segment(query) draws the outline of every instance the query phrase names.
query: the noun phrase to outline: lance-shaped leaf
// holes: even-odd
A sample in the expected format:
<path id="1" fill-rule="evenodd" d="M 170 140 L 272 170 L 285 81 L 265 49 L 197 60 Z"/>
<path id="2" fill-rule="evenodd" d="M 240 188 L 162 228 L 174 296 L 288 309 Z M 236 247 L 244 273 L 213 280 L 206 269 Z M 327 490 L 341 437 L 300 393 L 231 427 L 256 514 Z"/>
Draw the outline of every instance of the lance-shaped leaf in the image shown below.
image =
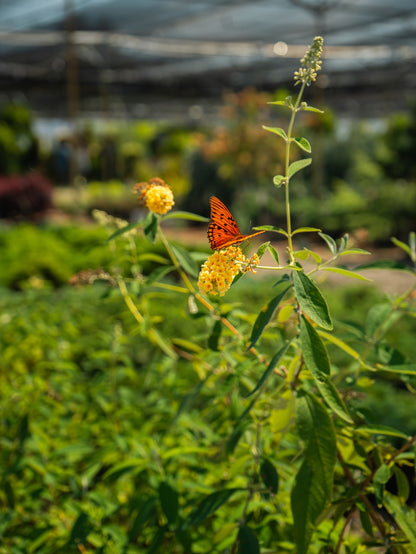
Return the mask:
<path id="1" fill-rule="evenodd" d="M 274 465 L 268 458 L 264 458 L 261 463 L 260 468 L 260 475 L 263 482 L 269 491 L 273 494 L 277 494 L 278 490 L 279 480 L 278 474 Z"/>
<path id="2" fill-rule="evenodd" d="M 287 342 L 273 357 L 269 363 L 267 367 L 257 384 L 255 388 L 244 397 L 250 396 L 259 390 L 260 388 L 271 374 L 279 361 L 285 354 L 287 350 L 291 343 Z"/>
<path id="3" fill-rule="evenodd" d="M 290 164 L 289 168 L 288 173 L 289 178 L 304 168 L 310 165 L 312 161 L 312 159 L 311 158 L 308 158 L 304 159 L 298 160 Z"/>
<path id="4" fill-rule="evenodd" d="M 180 264 L 183 269 L 193 277 L 197 277 L 199 269 L 197 264 L 186 249 L 183 248 L 176 245 L 171 244 L 171 248 L 173 252 Z"/>
<path id="5" fill-rule="evenodd" d="M 186 518 L 181 527 L 181 529 L 186 529 L 200 523 L 215 512 L 219 508 L 228 501 L 231 496 L 236 492 L 244 489 L 238 488 L 233 488 L 229 489 L 223 489 L 215 492 L 207 496 L 201 501 L 196 509 Z"/>
<path id="6" fill-rule="evenodd" d="M 305 317 L 301 315 L 300 326 L 300 337 L 303 355 L 306 365 L 312 374 L 320 392 L 325 401 L 331 409 L 345 421 L 349 423 L 354 423 L 336 388 L 329 379 L 330 369 L 330 363 L 326 347 L 318 333 Z"/>
<path id="7" fill-rule="evenodd" d="M 158 222 L 157 218 L 154 213 L 149 212 L 145 219 L 144 224 L 144 233 L 148 240 L 153 243 L 155 240 L 158 228 Z"/>
<path id="8" fill-rule="evenodd" d="M 317 519 L 331 499 L 334 469 L 336 458 L 336 437 L 331 419 L 325 408 L 312 394 L 300 393 L 297 399 L 297 427 L 300 437 L 305 443 L 304 461 L 297 474 L 291 496 L 291 503 L 294 522 L 294 532 L 298 554 L 306 554 Z"/>
<path id="9" fill-rule="evenodd" d="M 260 554 L 260 548 L 258 540 L 255 534 L 251 528 L 244 524 L 240 529 L 238 535 L 238 554 Z"/>
<path id="10" fill-rule="evenodd" d="M 383 504 L 400 528 L 408 540 L 411 546 L 411 551 L 416 552 L 416 515 L 415 510 L 405 505 L 402 505 L 399 498 L 385 491 L 384 495 Z"/>
<path id="11" fill-rule="evenodd" d="M 175 524 L 178 515 L 179 503 L 178 494 L 176 490 L 171 487 L 168 483 L 162 482 L 159 486 L 159 496 L 162 509 L 167 519 L 170 524 Z"/>
<path id="12" fill-rule="evenodd" d="M 285 295 L 287 291 L 291 286 L 287 279 L 279 283 L 276 287 L 278 294 L 265 306 L 262 309 L 257 317 L 253 327 L 249 343 L 248 349 L 254 346 L 254 345 L 260 337 L 265 327 L 271 319 L 274 313 L 276 308 Z"/>
<path id="13" fill-rule="evenodd" d="M 303 271 L 293 271 L 293 281 L 296 297 L 302 311 L 321 327 L 327 330 L 332 330 L 333 326 L 326 302 L 316 285 L 307 277 Z"/>
<path id="14" fill-rule="evenodd" d="M 327 244 L 332 254 L 335 255 L 337 252 L 337 247 L 336 243 L 334 239 L 328 235 L 324 233 L 320 232 L 319 235 Z"/>
<path id="15" fill-rule="evenodd" d="M 326 376 L 330 375 L 330 366 L 328 354 L 325 345 L 314 328 L 302 314 L 300 321 L 300 337 L 303 357 L 308 368 L 316 381 L 321 382 L 325 380 Z"/>
<path id="16" fill-rule="evenodd" d="M 185 211 L 172 211 L 174 212 L 170 212 L 162 217 L 161 216 L 161 221 L 163 221 L 169 219 L 183 219 L 192 221 L 203 222 L 205 223 L 209 221 L 209 218 L 200 215 Z"/>
<path id="17" fill-rule="evenodd" d="M 361 280 L 367 281 L 371 281 L 371 279 L 367 278 L 356 272 L 342 268 L 336 267 L 323 267 L 319 270 L 326 271 L 340 274 L 344 276 Z"/>
<path id="18" fill-rule="evenodd" d="M 263 129 L 264 129 L 270 132 L 278 135 L 286 141 L 287 141 L 287 136 L 285 131 L 281 128 L 276 127 L 272 127 L 264 126 L 263 124 Z"/>

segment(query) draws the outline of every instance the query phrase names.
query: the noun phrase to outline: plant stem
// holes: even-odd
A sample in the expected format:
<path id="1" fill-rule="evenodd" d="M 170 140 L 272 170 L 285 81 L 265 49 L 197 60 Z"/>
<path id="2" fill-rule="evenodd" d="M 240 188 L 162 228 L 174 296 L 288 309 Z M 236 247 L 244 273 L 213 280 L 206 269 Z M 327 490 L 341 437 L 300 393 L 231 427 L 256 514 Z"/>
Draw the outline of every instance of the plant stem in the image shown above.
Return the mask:
<path id="1" fill-rule="evenodd" d="M 292 236 L 292 230 L 290 206 L 290 189 L 289 185 L 290 181 L 289 175 L 290 157 L 290 150 L 292 139 L 292 132 L 296 115 L 305 88 L 305 84 L 303 82 L 294 106 L 291 108 L 292 112 L 288 128 L 286 144 L 285 161 L 285 175 L 286 179 L 285 190 L 285 203 L 287 227 L 288 243 L 288 250 L 290 261 L 290 265 L 294 265 L 295 261 L 293 249 Z"/>

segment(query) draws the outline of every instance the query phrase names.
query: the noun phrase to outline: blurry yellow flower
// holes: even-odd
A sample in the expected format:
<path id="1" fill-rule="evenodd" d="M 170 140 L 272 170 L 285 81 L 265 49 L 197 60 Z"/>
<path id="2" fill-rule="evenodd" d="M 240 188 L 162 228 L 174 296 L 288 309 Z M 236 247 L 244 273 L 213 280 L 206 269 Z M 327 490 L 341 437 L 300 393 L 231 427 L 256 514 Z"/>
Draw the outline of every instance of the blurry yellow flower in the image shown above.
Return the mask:
<path id="1" fill-rule="evenodd" d="M 236 275 L 240 272 L 255 271 L 254 268 L 259 263 L 259 259 L 256 254 L 250 259 L 246 258 L 239 247 L 231 246 L 224 249 L 215 251 L 206 261 L 201 268 L 198 280 L 198 286 L 201 292 L 208 294 L 223 296 L 230 287 Z"/>
<path id="2" fill-rule="evenodd" d="M 171 188 L 161 179 L 156 177 L 147 182 L 137 183 L 134 187 L 135 192 L 139 194 L 139 202 L 146 205 L 147 208 L 154 213 L 161 214 L 167 213 L 174 206 L 174 197 Z"/>
<path id="3" fill-rule="evenodd" d="M 147 208 L 151 211 L 158 214 L 164 214 L 171 210 L 174 204 L 174 200 L 172 191 L 170 188 L 162 186 L 151 186 L 147 192 L 145 202 Z"/>

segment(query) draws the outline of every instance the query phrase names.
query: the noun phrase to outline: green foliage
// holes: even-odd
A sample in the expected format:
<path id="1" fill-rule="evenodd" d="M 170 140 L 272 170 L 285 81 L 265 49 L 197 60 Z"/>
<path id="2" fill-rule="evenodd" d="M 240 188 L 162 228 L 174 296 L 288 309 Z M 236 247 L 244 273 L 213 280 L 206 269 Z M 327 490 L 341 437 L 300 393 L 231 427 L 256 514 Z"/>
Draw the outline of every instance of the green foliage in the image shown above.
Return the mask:
<path id="1" fill-rule="evenodd" d="M 286 237 L 286 260 L 282 263 L 269 241 L 260 246 L 257 255 L 247 259 L 235 245 L 213 253 L 202 267 L 196 284 L 198 265 L 207 255 L 170 243 L 164 232 L 165 221 L 174 217 L 157 209 L 131 225 L 98 211 L 95 215 L 105 227 L 114 262 L 99 271 L 82 271 L 72 282 L 78 286 L 95 282 L 95 287 L 47 291 L 32 289 L 0 297 L 1 363 L 0 461 L 2 470 L 0 530 L 3 548 L 13 552 L 144 552 L 257 554 L 270 551 L 283 553 L 370 552 L 372 548 L 401 553 L 413 552 L 415 518 L 412 509 L 416 435 L 414 416 L 403 426 L 401 412 L 396 409 L 397 421 L 382 421 L 369 400 L 378 389 L 396 395 L 413 416 L 416 367 L 411 349 L 401 348 L 395 334 L 402 320 L 414 331 L 416 276 L 416 240 L 413 232 L 406 241 L 395 238 L 394 242 L 411 260 L 405 269 L 415 278 L 408 290 L 391 299 L 367 297 L 355 314 L 348 303 L 334 312 L 314 278 L 315 273 L 332 271 L 345 277 L 362 278 L 358 270 L 344 267 L 346 256 L 368 254 L 359 248 L 349 248 L 347 234 L 337 240 L 313 227 L 293 227 L 290 206 L 291 191 L 309 161 L 297 163 L 296 151 L 310 147 L 309 141 L 295 140 L 294 125 L 297 112 L 316 110 L 301 101 L 305 89 L 317 76 L 322 39 L 317 36 L 294 76 L 300 90 L 295 100 L 276 101 L 276 106 L 290 111 L 287 131 L 271 134 L 284 143 L 281 188 L 270 187 L 285 205 L 286 229 L 266 224 L 267 231 Z M 329 252 L 325 255 L 309 249 L 294 250 L 293 236 L 317 231 Z M 271 285 L 258 274 L 247 280 L 246 272 L 254 269 L 278 272 Z M 200 216 L 179 211 L 174 219 L 203 220 Z M 204 294 L 230 289 L 234 292 L 225 299 Z M 259 258 L 269 251 L 275 265 L 262 266 Z M 215 224 L 226 234 L 231 227 L 218 216 Z M 49 238 L 55 260 L 60 247 Z M 156 243 L 164 249 L 160 254 L 152 250 Z M 156 264 L 143 271 L 145 262 Z"/>

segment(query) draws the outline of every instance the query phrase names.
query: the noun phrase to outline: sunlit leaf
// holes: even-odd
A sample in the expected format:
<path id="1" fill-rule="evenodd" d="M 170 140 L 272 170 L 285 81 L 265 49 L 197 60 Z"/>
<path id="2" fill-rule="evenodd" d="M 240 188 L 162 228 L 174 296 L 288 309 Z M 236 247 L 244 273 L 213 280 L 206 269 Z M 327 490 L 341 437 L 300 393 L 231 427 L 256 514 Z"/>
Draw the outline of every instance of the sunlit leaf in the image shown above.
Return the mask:
<path id="1" fill-rule="evenodd" d="M 273 182 L 276 187 L 279 188 L 282 186 L 285 186 L 287 183 L 287 177 L 286 177 L 282 175 L 277 175 L 273 177 Z"/>
<path id="2" fill-rule="evenodd" d="M 302 150 L 308 153 L 311 153 L 312 150 L 309 142 L 306 138 L 302 137 L 295 137 L 293 140 Z"/>
<path id="3" fill-rule="evenodd" d="M 408 440 L 408 435 L 398 430 L 388 426 L 375 424 L 367 424 L 365 425 L 361 425 L 355 429 L 358 431 L 373 434 L 378 434 L 382 435 L 399 437 Z"/>
<path id="4" fill-rule="evenodd" d="M 312 160 L 311 158 L 308 158 L 304 159 L 298 160 L 290 164 L 288 172 L 288 176 L 291 177 L 301 170 L 305 168 L 311 164 Z"/>
<path id="5" fill-rule="evenodd" d="M 284 130 L 284 129 L 276 127 L 270 127 L 263 125 L 262 128 L 270 132 L 278 135 L 286 141 L 287 141 L 287 136 L 285 131 Z"/>
<path id="6" fill-rule="evenodd" d="M 337 252 L 337 248 L 335 240 L 333 238 L 326 234 L 321 232 L 318 232 L 319 236 L 326 242 L 332 254 L 335 255 Z"/>
<path id="7" fill-rule="evenodd" d="M 317 324 L 327 330 L 332 330 L 333 327 L 327 304 L 321 293 L 315 284 L 307 277 L 303 271 L 293 272 L 293 281 L 296 297 L 303 312 L 313 320 Z"/>
<path id="8" fill-rule="evenodd" d="M 319 232 L 322 230 L 317 228 L 311 227 L 300 227 L 302 228 L 298 228 L 292 232 L 292 236 L 293 235 L 300 233 L 311 232 Z"/>
<path id="9" fill-rule="evenodd" d="M 366 281 L 371 281 L 371 279 L 365 277 L 360 274 L 353 271 L 344 269 L 345 268 L 333 267 L 321 267 L 320 270 L 323 271 L 331 272 L 339 274 L 348 277 Z"/>
<path id="10" fill-rule="evenodd" d="M 190 212 L 182 211 L 172 211 L 161 217 L 161 221 L 167 220 L 170 219 L 183 219 L 192 221 L 205 222 L 203 223 L 209 222 L 209 218 L 196 214 Z"/>
<path id="11" fill-rule="evenodd" d="M 409 542 L 413 552 L 416 552 L 416 513 L 413 508 L 401 504 L 400 500 L 395 496 L 386 491 L 385 492 L 383 500 L 383 504 L 400 528 Z"/>

